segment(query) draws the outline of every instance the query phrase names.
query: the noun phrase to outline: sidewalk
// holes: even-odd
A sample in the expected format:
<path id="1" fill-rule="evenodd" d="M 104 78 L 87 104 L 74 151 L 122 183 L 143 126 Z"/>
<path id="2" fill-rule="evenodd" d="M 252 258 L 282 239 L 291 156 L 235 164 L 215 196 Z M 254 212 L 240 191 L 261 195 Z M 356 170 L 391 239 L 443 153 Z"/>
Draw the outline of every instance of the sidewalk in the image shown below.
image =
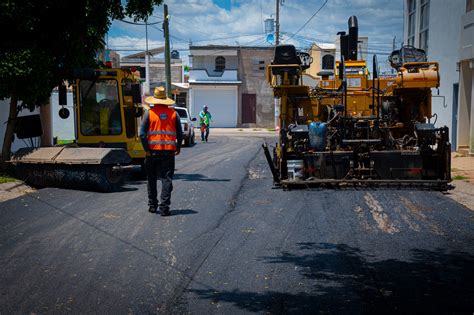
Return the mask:
<path id="1" fill-rule="evenodd" d="M 474 210 L 474 157 L 470 157 L 462 156 L 456 152 L 452 152 L 451 165 L 451 173 L 453 181 L 452 181 L 451 185 L 455 187 L 453 190 L 450 190 L 448 196 L 454 200 L 473 210 Z"/>
<path id="2" fill-rule="evenodd" d="M 212 137 L 213 134 L 218 135 L 222 135 L 237 136 L 241 135 L 246 136 L 265 136 L 269 137 L 274 136 L 278 136 L 278 133 L 274 129 L 264 128 L 218 128 L 210 127 L 210 136 Z M 199 128 L 195 128 L 195 132 L 197 139 L 200 135 Z"/>
<path id="3" fill-rule="evenodd" d="M 17 180 L 17 181 L 0 184 L 0 202 L 6 201 L 10 199 L 13 199 L 22 195 L 35 191 L 35 189 L 31 187 L 28 186 L 21 181 Z"/>

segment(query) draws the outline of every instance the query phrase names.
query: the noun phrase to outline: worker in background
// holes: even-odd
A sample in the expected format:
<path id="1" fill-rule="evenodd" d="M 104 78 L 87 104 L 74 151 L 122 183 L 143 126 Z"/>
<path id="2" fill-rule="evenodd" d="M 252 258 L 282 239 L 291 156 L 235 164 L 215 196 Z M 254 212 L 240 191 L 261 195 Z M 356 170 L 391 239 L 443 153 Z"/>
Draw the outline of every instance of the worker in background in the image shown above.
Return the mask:
<path id="1" fill-rule="evenodd" d="M 142 144 L 146 153 L 145 163 L 148 185 L 148 198 L 149 212 L 153 213 L 157 212 L 158 207 L 162 216 L 170 216 L 171 193 L 173 189 L 172 180 L 173 180 L 175 165 L 175 155 L 179 154 L 183 135 L 181 127 L 180 118 L 176 111 L 168 106 L 175 104 L 173 100 L 167 97 L 164 87 L 157 87 L 154 91 L 154 95 L 146 98 L 145 102 L 150 104 L 150 109 L 145 111 L 140 129 L 140 136 Z M 157 194 L 157 181 L 158 177 L 161 181 L 162 185 L 161 190 L 160 202 L 158 205 Z"/>
<path id="2" fill-rule="evenodd" d="M 208 106 L 204 105 L 202 110 L 199 114 L 200 120 L 201 138 L 202 142 L 207 142 L 208 140 L 210 123 L 212 116 L 210 112 L 208 110 Z"/>

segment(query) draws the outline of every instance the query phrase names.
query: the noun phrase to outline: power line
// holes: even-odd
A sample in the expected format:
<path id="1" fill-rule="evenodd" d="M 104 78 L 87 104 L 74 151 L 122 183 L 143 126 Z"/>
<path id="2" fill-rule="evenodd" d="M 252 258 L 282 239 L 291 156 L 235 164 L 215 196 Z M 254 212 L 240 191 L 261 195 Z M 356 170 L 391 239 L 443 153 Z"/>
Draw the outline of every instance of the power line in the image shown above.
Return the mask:
<path id="1" fill-rule="evenodd" d="M 120 19 L 117 21 L 119 21 L 129 24 L 135 25 L 146 26 L 146 25 L 150 26 L 161 23 L 161 21 L 150 23 L 142 23 L 132 22 Z"/>
<path id="2" fill-rule="evenodd" d="M 175 16 L 172 17 L 174 18 L 170 21 L 173 23 L 177 23 L 177 24 L 185 27 L 188 28 L 191 26 L 188 24 L 183 23 L 178 21 L 180 19 Z M 193 28 L 193 31 L 196 32 L 200 33 L 207 36 L 212 36 L 211 34 L 207 33 L 195 28 Z"/>
<path id="3" fill-rule="evenodd" d="M 170 37 L 172 37 L 181 41 L 186 42 L 187 42 L 187 41 L 183 39 L 176 36 L 170 34 Z M 161 29 L 155 26 L 150 26 L 153 28 L 163 33 L 164 31 Z"/>
<path id="4" fill-rule="evenodd" d="M 302 25 L 288 40 L 293 38 L 296 34 L 304 28 L 325 5 L 327 4 L 328 0 L 325 0 L 325 1 L 317 11 Z"/>

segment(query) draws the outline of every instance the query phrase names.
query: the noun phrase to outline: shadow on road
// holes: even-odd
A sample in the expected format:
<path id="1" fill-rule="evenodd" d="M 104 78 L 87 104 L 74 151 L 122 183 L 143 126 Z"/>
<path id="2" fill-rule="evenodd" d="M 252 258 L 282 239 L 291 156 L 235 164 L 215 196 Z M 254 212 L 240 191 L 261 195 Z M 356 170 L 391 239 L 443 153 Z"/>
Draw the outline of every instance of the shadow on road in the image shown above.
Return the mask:
<path id="1" fill-rule="evenodd" d="M 171 216 L 183 215 L 187 215 L 199 213 L 197 211 L 189 209 L 180 209 L 176 210 L 170 210 Z"/>
<path id="2" fill-rule="evenodd" d="M 196 181 L 223 182 L 227 182 L 231 180 L 232 179 L 222 179 L 210 178 L 201 174 L 185 174 L 179 173 L 174 175 L 174 180 L 192 181 Z"/>
<path id="3" fill-rule="evenodd" d="M 474 309 L 474 256 L 468 253 L 439 250 L 433 251 L 414 249 L 410 252 L 411 256 L 407 261 L 394 259 L 378 260 L 356 248 L 344 244 L 316 243 L 299 243 L 298 254 L 284 252 L 275 257 L 261 257 L 262 261 L 269 264 L 287 265 L 288 270 L 298 270 L 304 283 L 301 289 L 288 292 L 265 291 L 261 292 L 235 291 L 223 291 L 216 288 L 205 290 L 190 290 L 201 298 L 209 300 L 214 303 L 221 302 L 230 303 L 243 310 L 253 312 L 288 313 L 369 313 L 428 313 L 432 314 L 445 313 L 471 313 Z M 297 287 L 298 278 L 295 281 L 293 288 Z"/>

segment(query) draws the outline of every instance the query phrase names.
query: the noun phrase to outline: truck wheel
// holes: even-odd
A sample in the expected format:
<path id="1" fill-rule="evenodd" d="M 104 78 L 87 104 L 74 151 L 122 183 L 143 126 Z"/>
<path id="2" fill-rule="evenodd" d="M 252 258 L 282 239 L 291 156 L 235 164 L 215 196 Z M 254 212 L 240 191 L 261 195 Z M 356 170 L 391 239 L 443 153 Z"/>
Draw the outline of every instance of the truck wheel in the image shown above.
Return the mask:
<path id="1" fill-rule="evenodd" d="M 111 192 L 120 190 L 123 185 L 125 181 L 126 175 L 123 171 L 113 171 L 111 166 L 109 166 L 105 168 L 104 172 L 105 178 L 107 185 L 106 191 L 110 191 Z"/>
<path id="2" fill-rule="evenodd" d="M 186 138 L 184 140 L 184 145 L 187 147 L 191 146 L 190 145 L 190 137 Z"/>

